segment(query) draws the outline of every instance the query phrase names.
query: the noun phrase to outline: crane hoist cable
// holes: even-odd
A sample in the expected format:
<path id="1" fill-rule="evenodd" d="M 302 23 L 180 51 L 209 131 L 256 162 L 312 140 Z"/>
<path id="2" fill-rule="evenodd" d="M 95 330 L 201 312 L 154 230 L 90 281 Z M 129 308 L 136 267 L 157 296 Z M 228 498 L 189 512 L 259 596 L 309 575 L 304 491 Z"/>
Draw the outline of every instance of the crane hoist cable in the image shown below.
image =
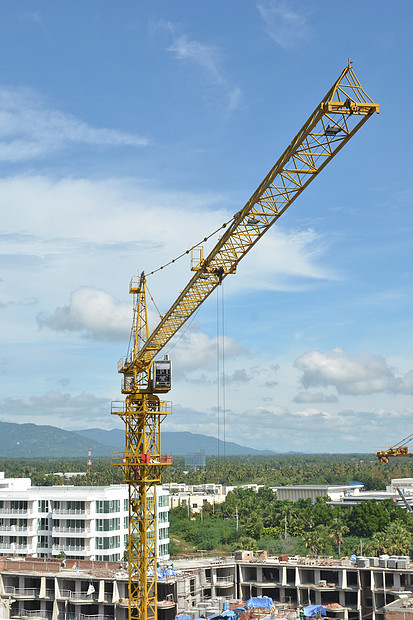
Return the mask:
<path id="1" fill-rule="evenodd" d="M 286 210 L 373 114 L 379 112 L 379 106 L 367 95 L 356 76 L 349 59 L 348 64 L 247 202 L 234 216 L 212 250 L 204 257 L 202 249 L 194 245 L 191 270 L 195 273 L 150 335 L 149 333 L 145 273 L 131 280 L 129 289 L 134 298 L 133 333 L 133 345 L 127 356 L 118 362 L 118 372 L 122 374 L 122 393 L 126 395 L 125 401 L 113 402 L 111 412 L 119 416 L 125 423 L 126 451 L 119 456 L 113 455 L 112 462 L 123 470 L 129 491 L 128 561 L 129 567 L 128 600 L 129 620 L 157 620 L 157 508 L 156 487 L 161 481 L 161 472 L 172 463 L 172 456 L 161 451 L 160 436 L 161 423 L 172 411 L 171 403 L 160 400 L 158 394 L 167 393 L 171 386 L 171 361 L 154 359 L 200 306 L 228 275 L 235 274 L 239 263 Z M 282 261 L 285 257 L 273 257 L 274 261 Z"/>

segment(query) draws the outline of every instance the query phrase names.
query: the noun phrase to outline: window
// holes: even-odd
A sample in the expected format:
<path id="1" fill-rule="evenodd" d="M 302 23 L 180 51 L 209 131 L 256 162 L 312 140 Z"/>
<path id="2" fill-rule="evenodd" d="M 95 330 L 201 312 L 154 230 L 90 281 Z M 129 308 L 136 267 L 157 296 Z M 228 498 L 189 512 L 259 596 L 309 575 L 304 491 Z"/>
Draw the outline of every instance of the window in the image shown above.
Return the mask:
<path id="1" fill-rule="evenodd" d="M 169 504 L 169 496 L 167 495 L 160 495 L 158 498 L 158 506 L 161 507 L 167 507 Z"/>
<path id="2" fill-rule="evenodd" d="M 38 528 L 41 530 L 48 530 L 48 518 L 42 518 L 38 520 Z"/>
<path id="3" fill-rule="evenodd" d="M 120 500 L 97 500 L 96 503 L 96 512 L 100 514 L 105 513 L 107 514 L 120 512 Z"/>
<path id="4" fill-rule="evenodd" d="M 124 518 L 124 528 L 128 528 L 129 522 L 129 518 L 130 517 L 126 516 Z"/>
<path id="5" fill-rule="evenodd" d="M 160 528 L 159 531 L 159 539 L 164 539 L 169 537 L 169 528 L 167 527 L 165 528 Z"/>
<path id="6" fill-rule="evenodd" d="M 120 561 L 120 554 L 114 554 L 110 555 L 96 555 L 96 560 L 99 561 L 105 561 L 116 562 Z"/>
<path id="7" fill-rule="evenodd" d="M 85 526 L 85 520 L 81 519 L 67 519 L 66 522 L 66 527 L 70 529 L 77 529 L 84 530 Z"/>
<path id="8" fill-rule="evenodd" d="M 99 531 L 116 531 L 120 529 L 120 519 L 118 518 L 113 518 L 111 519 L 97 519 L 96 522 L 96 530 Z"/>
<path id="9" fill-rule="evenodd" d="M 84 548 L 84 546 L 85 542 L 83 538 L 67 538 L 65 542 L 65 545 L 69 547 Z"/>
<path id="10" fill-rule="evenodd" d="M 85 502 L 83 501 L 67 501 L 67 509 L 69 510 L 84 511 L 85 509 Z"/>
<path id="11" fill-rule="evenodd" d="M 36 546 L 43 548 L 48 548 L 48 536 L 43 535 L 38 537 L 38 545 Z"/>
<path id="12" fill-rule="evenodd" d="M 41 512 L 48 512 L 49 510 L 49 504 L 48 500 L 39 500 L 38 503 L 38 511 Z"/>
<path id="13" fill-rule="evenodd" d="M 97 537 L 95 540 L 95 545 L 97 549 L 111 549 L 120 547 L 120 537 L 118 536 L 114 536 L 112 537 Z"/>
<path id="14" fill-rule="evenodd" d="M 10 506 L 12 511 L 16 510 L 17 511 L 23 511 L 23 510 L 27 511 L 28 507 L 28 502 L 25 500 L 11 500 L 10 502 Z"/>

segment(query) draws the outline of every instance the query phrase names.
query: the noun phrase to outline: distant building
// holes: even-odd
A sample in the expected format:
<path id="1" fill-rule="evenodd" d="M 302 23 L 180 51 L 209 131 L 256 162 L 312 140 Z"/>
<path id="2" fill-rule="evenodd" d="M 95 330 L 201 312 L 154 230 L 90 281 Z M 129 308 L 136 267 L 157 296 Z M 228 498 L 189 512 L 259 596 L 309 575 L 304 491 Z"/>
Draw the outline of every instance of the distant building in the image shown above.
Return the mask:
<path id="1" fill-rule="evenodd" d="M 54 557 L 63 554 L 69 559 L 108 561 L 122 561 L 127 542 L 128 532 L 128 485 L 92 486 L 69 486 L 33 487 L 29 478 L 5 478 L 4 473 L 0 471 L 0 556 L 13 556 Z M 159 485 L 157 493 L 158 560 L 169 560 L 169 493 Z"/>
<path id="2" fill-rule="evenodd" d="M 200 450 L 197 452 L 186 453 L 185 458 L 185 466 L 193 468 L 194 471 L 201 467 L 206 467 L 206 455 L 204 450 Z"/>
<path id="3" fill-rule="evenodd" d="M 357 483 L 352 483 L 344 485 L 301 485 L 274 487 L 270 487 L 277 495 L 277 499 L 282 500 L 287 500 L 296 501 L 299 499 L 306 499 L 310 498 L 314 502 L 317 497 L 328 497 L 333 501 L 338 502 L 343 500 L 346 496 L 350 496 L 355 492 L 359 492 L 364 485 Z"/>

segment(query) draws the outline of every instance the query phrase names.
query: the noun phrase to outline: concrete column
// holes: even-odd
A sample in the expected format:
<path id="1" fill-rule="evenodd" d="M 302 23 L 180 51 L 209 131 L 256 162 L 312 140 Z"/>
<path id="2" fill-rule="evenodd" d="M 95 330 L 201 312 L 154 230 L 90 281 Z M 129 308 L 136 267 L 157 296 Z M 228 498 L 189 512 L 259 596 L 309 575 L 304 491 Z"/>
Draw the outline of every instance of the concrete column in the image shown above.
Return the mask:
<path id="1" fill-rule="evenodd" d="M 347 571 L 348 570 L 344 569 L 341 572 L 341 583 L 340 587 L 344 589 L 348 587 L 347 584 Z"/>
<path id="2" fill-rule="evenodd" d="M 286 566 L 282 566 L 281 569 L 282 573 L 281 574 L 281 583 L 283 586 L 287 586 L 287 568 Z"/>
<path id="3" fill-rule="evenodd" d="M 295 586 L 298 587 L 301 583 L 301 579 L 300 570 L 298 566 L 296 566 L 295 571 Z"/>

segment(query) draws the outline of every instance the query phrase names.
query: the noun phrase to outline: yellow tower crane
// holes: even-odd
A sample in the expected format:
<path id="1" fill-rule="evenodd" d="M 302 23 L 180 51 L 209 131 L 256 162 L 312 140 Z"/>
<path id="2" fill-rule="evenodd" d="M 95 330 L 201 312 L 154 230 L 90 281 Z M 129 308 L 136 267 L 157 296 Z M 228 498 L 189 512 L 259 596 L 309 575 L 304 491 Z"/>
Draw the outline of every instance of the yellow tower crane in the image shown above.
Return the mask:
<path id="1" fill-rule="evenodd" d="M 122 467 L 129 490 L 129 519 L 128 552 L 129 574 L 129 620 L 157 620 L 156 485 L 160 483 L 162 470 L 172 462 L 171 456 L 160 451 L 160 423 L 172 411 L 170 403 L 161 401 L 158 394 L 168 392 L 171 386 L 171 363 L 166 355 L 163 360 L 154 360 L 166 344 L 228 274 L 235 274 L 238 263 L 359 129 L 380 108 L 365 92 L 355 74 L 349 60 L 348 64 L 246 204 L 225 227 L 225 232 L 205 258 L 200 247 L 196 258 L 193 254 L 191 268 L 195 274 L 149 336 L 148 326 L 145 273 L 130 282 L 130 293 L 134 295 L 134 314 L 129 354 L 118 363 L 118 372 L 123 374 L 122 393 L 127 395 L 125 401 L 112 403 L 112 412 L 123 419 L 126 429 L 126 446 L 124 455 L 111 457 L 113 464 Z M 271 257 L 276 261 L 283 257 Z"/>

